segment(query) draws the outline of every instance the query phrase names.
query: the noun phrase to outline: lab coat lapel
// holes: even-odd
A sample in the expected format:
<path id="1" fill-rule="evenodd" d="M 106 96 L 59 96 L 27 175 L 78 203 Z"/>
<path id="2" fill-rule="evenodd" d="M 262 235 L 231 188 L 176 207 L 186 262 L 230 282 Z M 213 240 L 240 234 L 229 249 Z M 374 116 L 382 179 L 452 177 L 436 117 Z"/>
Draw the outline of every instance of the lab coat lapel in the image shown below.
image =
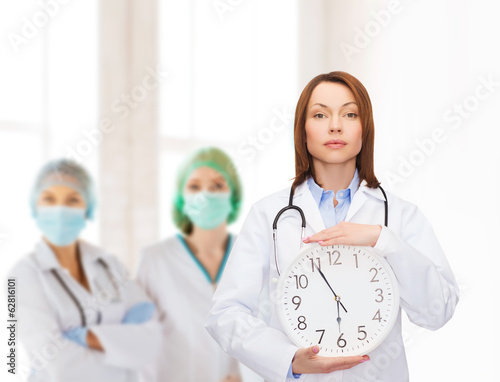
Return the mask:
<path id="1" fill-rule="evenodd" d="M 351 202 L 351 204 L 346 217 L 346 221 L 350 221 L 361 209 L 367 200 L 372 199 L 376 199 L 384 203 L 385 199 L 379 188 L 370 188 L 366 186 L 366 181 L 363 181 L 358 190 L 355 194 Z"/>
<path id="2" fill-rule="evenodd" d="M 303 210 L 306 220 L 306 235 L 310 235 L 321 231 L 325 229 L 325 226 L 317 204 L 312 195 L 306 182 L 304 182 L 296 188 L 294 196 L 294 204 L 301 208 Z"/>
<path id="3" fill-rule="evenodd" d="M 60 264 L 57 259 L 55 254 L 46 242 L 42 239 L 36 244 L 35 251 L 35 255 L 34 253 L 35 260 L 40 268 L 45 271 L 46 270 L 61 268 Z"/>
<path id="4" fill-rule="evenodd" d="M 359 211 L 367 200 L 368 198 L 365 192 L 366 188 L 365 182 L 363 182 L 355 194 L 351 201 L 351 203 L 347 213 L 345 221 L 350 221 L 353 216 Z"/>

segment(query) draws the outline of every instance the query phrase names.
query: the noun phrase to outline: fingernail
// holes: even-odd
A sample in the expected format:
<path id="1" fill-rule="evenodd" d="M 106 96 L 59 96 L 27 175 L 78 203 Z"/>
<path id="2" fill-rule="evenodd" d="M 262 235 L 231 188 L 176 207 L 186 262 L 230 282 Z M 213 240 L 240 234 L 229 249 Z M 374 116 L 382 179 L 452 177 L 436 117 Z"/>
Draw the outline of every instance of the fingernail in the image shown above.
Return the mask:
<path id="1" fill-rule="evenodd" d="M 363 359 L 359 362 L 362 363 L 370 360 L 369 356 L 365 355 L 364 357 L 363 355 Z"/>
<path id="2" fill-rule="evenodd" d="M 309 240 L 309 236 L 305 238 L 304 237 L 303 242 L 305 242 Z"/>
<path id="3" fill-rule="evenodd" d="M 325 241 L 322 240 L 318 242 L 321 246 Z"/>
<path id="4" fill-rule="evenodd" d="M 319 351 L 319 347 L 318 346 L 314 346 L 313 348 L 313 352 L 317 354 Z"/>

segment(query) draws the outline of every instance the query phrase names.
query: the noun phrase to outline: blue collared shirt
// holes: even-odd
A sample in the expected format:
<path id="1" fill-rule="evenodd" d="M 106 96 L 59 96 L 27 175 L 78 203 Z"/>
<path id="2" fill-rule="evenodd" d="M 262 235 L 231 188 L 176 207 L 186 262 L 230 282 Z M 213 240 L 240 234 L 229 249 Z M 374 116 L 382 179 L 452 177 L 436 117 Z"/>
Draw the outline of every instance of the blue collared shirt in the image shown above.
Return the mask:
<path id="1" fill-rule="evenodd" d="M 326 228 L 331 227 L 345 220 L 352 198 L 358 189 L 359 187 L 359 179 L 358 170 L 356 169 L 355 173 L 347 189 L 343 190 L 339 190 L 336 194 L 331 190 L 326 191 L 317 184 L 312 177 L 307 180 L 307 184 L 311 192 L 314 199 L 318 205 L 319 210 Z M 338 203 L 334 208 L 333 200 L 336 196 Z"/>

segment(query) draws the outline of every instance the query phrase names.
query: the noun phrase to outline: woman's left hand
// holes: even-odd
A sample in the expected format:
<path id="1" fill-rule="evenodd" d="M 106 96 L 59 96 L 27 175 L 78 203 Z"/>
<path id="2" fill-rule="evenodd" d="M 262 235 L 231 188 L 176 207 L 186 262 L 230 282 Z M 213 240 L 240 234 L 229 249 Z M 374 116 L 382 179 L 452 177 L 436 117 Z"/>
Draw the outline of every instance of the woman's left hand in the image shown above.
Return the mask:
<path id="1" fill-rule="evenodd" d="M 362 246 L 369 246 L 373 247 L 377 243 L 382 227 L 379 225 L 370 225 L 351 223 L 343 221 L 332 227 L 326 229 L 304 239 L 304 243 L 311 243 L 318 242 L 320 245 L 325 246 L 340 244 Z"/>

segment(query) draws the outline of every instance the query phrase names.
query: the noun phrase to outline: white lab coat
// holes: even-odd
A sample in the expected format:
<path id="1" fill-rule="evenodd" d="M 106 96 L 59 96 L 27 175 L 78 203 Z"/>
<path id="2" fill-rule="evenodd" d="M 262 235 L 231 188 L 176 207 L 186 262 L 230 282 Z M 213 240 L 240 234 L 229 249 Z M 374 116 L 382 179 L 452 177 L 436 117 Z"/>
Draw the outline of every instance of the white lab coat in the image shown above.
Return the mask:
<path id="1" fill-rule="evenodd" d="M 86 242 L 79 241 L 81 260 L 91 291 L 87 291 L 60 265 L 54 253 L 44 241 L 40 241 L 35 247 L 35 251 L 19 261 L 8 274 L 8 278 L 15 277 L 17 281 L 17 310 L 19 338 L 29 356 L 30 360 L 19 360 L 24 374 L 28 374 L 28 381 L 75 382 L 101 381 L 106 382 L 130 382 L 139 380 L 138 369 L 159 350 L 160 342 L 160 327 L 158 321 L 154 318 L 143 324 L 121 324 L 122 319 L 128 309 L 139 302 L 150 301 L 144 291 L 128 277 L 125 269 L 114 256 L 107 255 L 100 249 Z M 96 335 L 104 348 L 104 352 L 84 347 L 61 336 L 70 327 L 81 326 L 81 317 L 77 306 L 52 273 L 52 268 L 56 271 L 83 306 L 89 329 Z M 118 291 L 114 288 L 107 271 L 98 260 L 102 258 L 115 278 Z M 101 315 L 101 321 L 98 325 L 99 311 Z"/>
<path id="2" fill-rule="evenodd" d="M 143 249 L 137 275 L 137 279 L 158 307 L 160 320 L 163 330 L 161 350 L 155 360 L 143 368 L 143 379 L 148 382 L 164 381 L 175 382 L 220 382 L 229 374 L 239 375 L 238 362 L 228 356 L 205 330 L 204 325 L 211 303 L 215 286 L 209 280 L 188 250 L 184 246 L 179 237 L 175 236 L 159 242 Z"/>
<path id="3" fill-rule="evenodd" d="M 276 281 L 277 275 L 273 254 L 272 223 L 278 211 L 288 203 L 289 189 L 285 189 L 261 200 L 252 207 L 230 255 L 226 269 L 215 295 L 206 326 L 211 334 L 227 352 L 269 381 L 285 381 L 293 357 L 298 348 L 290 341 L 281 328 L 275 304 Z M 458 288 L 452 272 L 431 226 L 416 206 L 388 193 L 389 215 L 389 228 L 383 227 L 375 249 L 379 254 L 384 256 L 394 270 L 399 283 L 401 307 L 414 324 L 433 330 L 440 328 L 451 318 L 458 300 Z M 384 343 L 369 355 L 371 360 L 344 371 L 338 371 L 327 374 L 314 374 L 304 375 L 299 379 L 307 381 L 358 382 L 362 381 L 405 382 L 409 379 L 401 331 L 401 310 L 395 325 Z M 384 226 L 384 198 L 380 190 L 367 188 L 364 181 L 354 196 L 346 217 L 349 222 Z M 300 216 L 295 210 L 283 214 L 278 223 L 278 250 L 280 271 L 284 272 L 299 249 L 301 224 Z M 306 183 L 302 183 L 295 191 L 294 204 L 303 209 L 307 222 L 306 237 L 325 228 L 320 212 Z"/>

